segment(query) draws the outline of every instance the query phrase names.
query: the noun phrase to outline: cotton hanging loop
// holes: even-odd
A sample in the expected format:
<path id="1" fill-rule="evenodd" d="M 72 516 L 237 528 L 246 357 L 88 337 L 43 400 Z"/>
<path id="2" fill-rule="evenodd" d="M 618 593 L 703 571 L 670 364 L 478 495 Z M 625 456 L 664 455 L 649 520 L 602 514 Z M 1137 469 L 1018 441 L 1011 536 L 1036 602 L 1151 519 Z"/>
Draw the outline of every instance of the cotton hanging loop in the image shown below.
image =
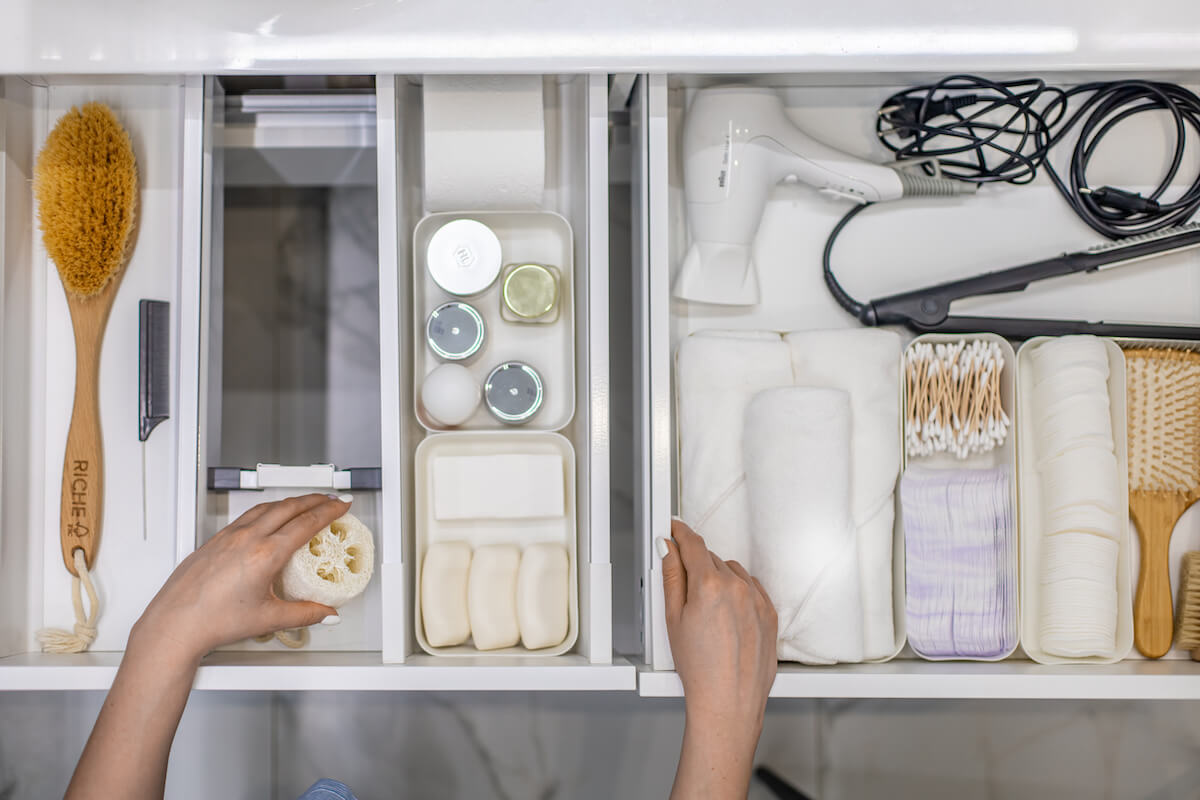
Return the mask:
<path id="1" fill-rule="evenodd" d="M 38 631 L 37 636 L 44 653 L 78 653 L 87 650 L 97 637 L 97 623 L 101 608 L 99 598 L 88 570 L 82 549 L 76 549 L 73 554 L 77 575 L 72 577 L 72 597 L 75 616 L 75 623 L 72 631 L 53 628 L 45 628 Z M 88 597 L 88 609 L 86 613 L 83 604 L 81 585 Z"/>

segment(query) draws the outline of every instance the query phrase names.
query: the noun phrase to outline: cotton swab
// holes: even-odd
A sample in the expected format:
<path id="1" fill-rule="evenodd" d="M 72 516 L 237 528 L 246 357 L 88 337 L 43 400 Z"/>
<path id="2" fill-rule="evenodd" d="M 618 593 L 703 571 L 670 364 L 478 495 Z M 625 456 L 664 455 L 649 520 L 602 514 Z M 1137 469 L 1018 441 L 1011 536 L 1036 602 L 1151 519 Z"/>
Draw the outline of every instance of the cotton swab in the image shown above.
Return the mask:
<path id="1" fill-rule="evenodd" d="M 988 452 L 1003 444 L 1011 426 L 1010 419 L 1003 409 L 1000 393 L 1000 381 L 1004 366 L 1004 355 L 998 343 L 979 340 L 960 340 L 950 343 L 918 342 L 911 346 L 905 356 L 907 398 L 906 407 L 906 449 L 910 457 L 949 452 L 961 459 L 974 454 Z"/>

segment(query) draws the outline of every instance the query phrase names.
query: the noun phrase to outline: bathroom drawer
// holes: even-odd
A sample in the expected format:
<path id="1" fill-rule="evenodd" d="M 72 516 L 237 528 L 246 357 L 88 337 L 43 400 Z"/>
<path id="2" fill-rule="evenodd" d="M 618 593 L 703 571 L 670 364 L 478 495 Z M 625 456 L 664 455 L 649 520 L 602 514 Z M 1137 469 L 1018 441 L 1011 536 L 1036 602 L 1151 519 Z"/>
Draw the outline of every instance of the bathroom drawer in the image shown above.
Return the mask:
<path id="1" fill-rule="evenodd" d="M 560 657 L 443 659 L 419 654 L 412 628 L 412 455 L 421 437 L 413 412 L 409 241 L 421 212 L 420 75 L 362 78 L 351 109 L 293 108 L 267 125 L 255 122 L 253 105 L 230 100 L 248 85 L 245 78 L 56 78 L 36 84 L 16 77 L 3 79 L 2 125 L 4 304 L 0 382 L 3 446 L 0 547 L 0 689 L 101 689 L 111 681 L 130 627 L 174 566 L 241 511 L 261 499 L 345 487 L 351 475 L 322 468 L 294 474 L 269 491 L 215 489 L 214 467 L 239 469 L 221 475 L 270 477 L 257 463 L 365 468 L 379 488 L 355 489 L 355 512 L 375 529 L 377 570 L 371 586 L 334 628 L 313 631 L 308 647 L 295 652 L 270 643 L 243 642 L 209 655 L 200 668 L 197 689 L 633 689 L 636 668 L 613 655 L 608 527 L 607 87 L 603 77 L 564 76 L 547 79 L 548 206 L 566 217 L 575 230 L 577 409 L 563 431 L 577 451 L 579 638 L 571 652 Z M 42 625 L 70 625 L 70 587 L 57 544 L 61 456 L 73 383 L 71 338 L 58 277 L 42 250 L 29 185 L 34 157 L 59 112 L 93 97 L 111 103 L 133 137 L 142 183 L 140 230 L 104 343 L 101 402 L 108 482 L 96 577 L 104 604 L 99 637 L 88 654 L 43 656 L 33 636 Z M 142 444 L 136 439 L 138 299 L 144 297 L 171 302 L 171 416 Z M 280 271 L 280 247 L 329 254 Z M 273 307 L 257 314 L 263 296 L 277 296 Z M 247 241 L 256 245 L 233 252 L 226 244 Z M 307 110 L 325 117 L 310 125 L 302 116 Z M 347 354 L 369 361 L 347 365 Z"/>
<path id="2" fill-rule="evenodd" d="M 666 634 L 660 566 L 652 541 L 667 532 L 678 502 L 673 361 L 676 346 L 684 336 L 703 328 L 787 330 L 850 327 L 858 324 L 834 303 L 822 281 L 820 255 L 829 231 L 850 205 L 825 198 L 808 186 L 783 184 L 772 188 L 753 247 L 763 301 L 752 308 L 704 306 L 673 299 L 670 289 L 688 243 L 680 152 L 682 120 L 696 87 L 734 81 L 719 75 L 641 75 L 630 103 L 634 143 L 635 403 L 638 419 L 635 491 L 645 664 L 638 678 L 643 695 L 675 695 L 681 693 Z M 1033 186 L 994 188 L 969 198 L 909 200 L 875 206 L 855 220 L 838 241 L 833 268 L 851 296 L 863 300 L 1094 245 L 1099 240 L 1070 210 L 1043 175 Z M 1135 656 L 1115 665 L 1072 669 L 1042 666 L 1029 661 L 1019 649 L 1013 657 L 997 663 L 923 662 L 907 648 L 890 663 L 812 667 L 782 662 L 772 695 L 811 697 L 1200 697 L 1200 666 L 1176 650 L 1169 661 L 1148 662 Z M 1194 249 L 1126 269 L 1062 279 L 1019 293 L 963 304 L 971 313 L 1197 324 L 1200 316 L 1200 256 Z M 737 76 L 737 81 L 781 90 L 789 116 L 805 133 L 859 156 L 882 163 L 891 157 L 875 140 L 874 119 L 879 103 L 896 90 L 942 76 L 936 74 L 838 73 Z M 1114 133 L 1092 167 L 1106 182 L 1126 186 L 1160 169 L 1160 120 L 1141 120 Z M 1200 513 L 1192 509 L 1175 533 L 1200 542 Z M 1189 181 L 1197 166 L 1197 152 L 1190 149 L 1181 174 Z M 1089 75 L 1046 75 L 1049 83 L 1076 83 Z M 1196 87 L 1200 74 L 1161 76 Z"/>
<path id="3" fill-rule="evenodd" d="M 179 559 L 192 549 L 179 550 L 177 479 L 187 433 L 180 413 L 179 351 L 171 352 L 170 418 L 157 427 L 143 445 L 138 436 L 139 299 L 169 300 L 171 344 L 187 346 L 181 336 L 189 322 L 178 301 L 186 281 L 188 214 L 201 201 L 197 185 L 190 188 L 183 154 L 200 121 L 190 116 L 189 98 L 200 90 L 200 80 L 179 78 L 55 78 L 40 80 L 5 77 L 0 112 L 4 149 L 3 170 L 3 352 L 0 385 L 2 451 L 0 553 L 0 657 L 39 651 L 33 633 L 44 625 L 69 628 L 73 620 L 70 581 L 58 544 L 60 490 L 64 448 L 74 388 L 74 343 L 62 285 L 45 252 L 36 223 L 31 184 L 34 158 L 57 118 L 73 105 L 100 99 L 112 105 L 129 131 L 140 171 L 139 232 L 109 319 L 102 359 L 100 401 L 106 480 L 103 529 L 96 555 L 103 610 L 94 647 L 98 652 L 123 650 L 129 629 Z M 39 654 L 29 657 L 34 665 L 71 663 Z M 0 687 L 14 675 L 0 666 Z"/>

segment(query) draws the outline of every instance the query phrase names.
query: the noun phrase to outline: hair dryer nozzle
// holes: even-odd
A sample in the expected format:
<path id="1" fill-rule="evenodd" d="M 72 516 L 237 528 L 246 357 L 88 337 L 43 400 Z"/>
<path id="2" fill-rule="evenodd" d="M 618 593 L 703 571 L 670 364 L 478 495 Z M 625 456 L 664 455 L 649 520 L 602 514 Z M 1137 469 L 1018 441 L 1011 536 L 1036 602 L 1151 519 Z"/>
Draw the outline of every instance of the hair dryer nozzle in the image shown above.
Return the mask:
<path id="1" fill-rule="evenodd" d="M 694 241 L 688 250 L 673 287 L 673 295 L 682 300 L 722 305 L 756 305 L 759 301 L 759 289 L 757 277 L 751 261 L 750 246 L 718 242 Z"/>
<path id="2" fill-rule="evenodd" d="M 974 194 L 978 188 L 977 184 L 969 182 L 927 175 L 906 169 L 901 166 L 892 166 L 899 177 L 902 189 L 902 197 L 924 197 L 953 196 L 965 194 Z"/>

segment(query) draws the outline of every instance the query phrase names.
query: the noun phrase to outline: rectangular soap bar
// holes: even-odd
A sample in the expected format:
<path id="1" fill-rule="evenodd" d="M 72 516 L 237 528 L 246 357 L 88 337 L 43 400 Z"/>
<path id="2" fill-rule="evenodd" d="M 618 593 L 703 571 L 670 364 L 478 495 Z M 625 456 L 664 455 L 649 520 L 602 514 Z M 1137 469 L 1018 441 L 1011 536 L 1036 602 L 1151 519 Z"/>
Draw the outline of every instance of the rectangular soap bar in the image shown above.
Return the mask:
<path id="1" fill-rule="evenodd" d="M 562 517 L 565 513 L 565 482 L 562 456 L 555 454 L 505 454 L 473 456 L 443 456 L 433 459 L 433 509 L 436 520 L 511 519 L 546 519 Z"/>

